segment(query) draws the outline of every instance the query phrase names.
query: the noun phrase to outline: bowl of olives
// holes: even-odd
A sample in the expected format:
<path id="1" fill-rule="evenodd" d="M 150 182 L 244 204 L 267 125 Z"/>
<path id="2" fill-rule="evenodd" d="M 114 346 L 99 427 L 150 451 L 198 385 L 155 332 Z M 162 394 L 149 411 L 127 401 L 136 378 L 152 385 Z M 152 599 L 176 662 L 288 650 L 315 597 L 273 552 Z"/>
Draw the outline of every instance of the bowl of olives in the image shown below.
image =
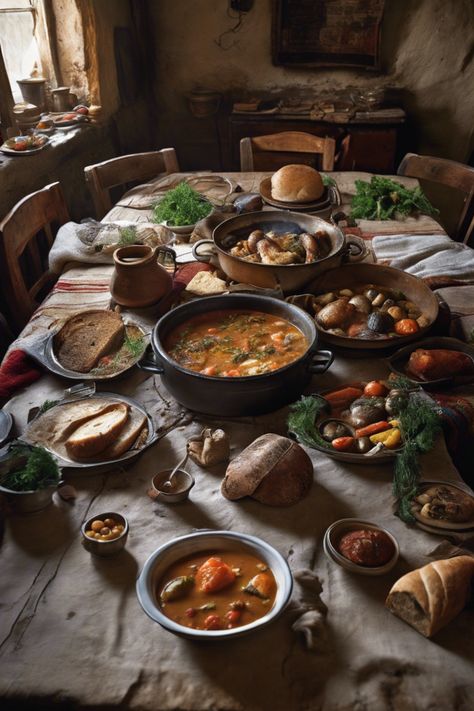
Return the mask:
<path id="1" fill-rule="evenodd" d="M 89 552 L 102 557 L 107 557 L 115 554 L 119 552 L 124 548 L 129 532 L 129 527 L 127 519 L 122 515 L 115 512 L 106 512 L 91 517 L 85 521 L 81 528 L 83 543 L 84 548 Z"/>

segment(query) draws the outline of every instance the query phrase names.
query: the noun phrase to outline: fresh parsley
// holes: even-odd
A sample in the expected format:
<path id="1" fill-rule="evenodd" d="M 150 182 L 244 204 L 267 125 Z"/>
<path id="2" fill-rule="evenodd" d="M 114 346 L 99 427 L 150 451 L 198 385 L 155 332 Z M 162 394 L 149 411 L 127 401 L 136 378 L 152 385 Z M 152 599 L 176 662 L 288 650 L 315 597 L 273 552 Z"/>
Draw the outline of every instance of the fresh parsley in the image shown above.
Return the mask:
<path id="1" fill-rule="evenodd" d="M 384 220 L 395 219 L 397 214 L 405 216 L 413 212 L 418 212 L 432 216 L 436 216 L 440 212 L 432 206 L 420 187 L 410 189 L 388 178 L 373 176 L 370 182 L 355 180 L 356 193 L 352 201 L 351 219 Z"/>

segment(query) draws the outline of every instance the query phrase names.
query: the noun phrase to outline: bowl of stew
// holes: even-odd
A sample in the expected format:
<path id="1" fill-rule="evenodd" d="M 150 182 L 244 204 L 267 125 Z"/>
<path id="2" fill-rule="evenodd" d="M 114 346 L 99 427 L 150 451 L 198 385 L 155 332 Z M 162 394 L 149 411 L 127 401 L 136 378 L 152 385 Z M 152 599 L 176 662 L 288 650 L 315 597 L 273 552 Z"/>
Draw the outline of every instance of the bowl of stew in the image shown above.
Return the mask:
<path id="1" fill-rule="evenodd" d="M 254 415 L 274 410 L 298 398 L 313 376 L 326 370 L 332 362 L 333 356 L 329 350 L 318 351 L 318 335 L 313 319 L 299 307 L 271 297 L 247 294 L 234 294 L 200 299 L 183 305 L 165 314 L 157 323 L 152 334 L 152 354 L 147 355 L 138 363 L 141 368 L 161 375 L 165 387 L 176 400 L 189 409 L 208 414 L 222 416 Z"/>
<path id="2" fill-rule="evenodd" d="M 277 550 L 264 541 L 251 535 L 228 531 L 203 531 L 179 537 L 159 547 L 147 560 L 138 578 L 136 589 L 139 602 L 145 613 L 153 620 L 172 633 L 198 640 L 221 640 L 240 636 L 268 625 L 280 615 L 290 600 L 293 584 L 292 574 L 286 561 Z"/>

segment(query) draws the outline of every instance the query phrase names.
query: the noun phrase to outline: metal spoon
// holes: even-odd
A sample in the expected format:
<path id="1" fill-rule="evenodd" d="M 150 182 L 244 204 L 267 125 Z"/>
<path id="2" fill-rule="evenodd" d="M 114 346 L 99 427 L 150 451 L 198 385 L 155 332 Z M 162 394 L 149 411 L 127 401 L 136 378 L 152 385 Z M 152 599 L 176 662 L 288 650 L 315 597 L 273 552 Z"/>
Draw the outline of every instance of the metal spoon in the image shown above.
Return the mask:
<path id="1" fill-rule="evenodd" d="M 188 458 L 189 454 L 188 450 L 188 446 L 186 446 L 186 452 L 184 456 L 178 463 L 174 468 L 170 474 L 167 480 L 160 485 L 160 489 L 172 489 L 172 481 L 176 473 L 186 462 Z"/>

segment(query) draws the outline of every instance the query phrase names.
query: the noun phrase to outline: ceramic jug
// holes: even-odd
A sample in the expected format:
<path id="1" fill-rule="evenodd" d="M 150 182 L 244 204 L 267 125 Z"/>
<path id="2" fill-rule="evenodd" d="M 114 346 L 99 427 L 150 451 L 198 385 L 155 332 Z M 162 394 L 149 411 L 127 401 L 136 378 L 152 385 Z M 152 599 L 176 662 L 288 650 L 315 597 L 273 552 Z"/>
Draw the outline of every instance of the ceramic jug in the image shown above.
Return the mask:
<path id="1" fill-rule="evenodd" d="M 160 246 L 153 248 L 147 245 L 131 245 L 116 249 L 113 255 L 115 266 L 110 285 L 110 290 L 113 298 L 117 304 L 128 307 L 139 308 L 154 305 L 170 292 L 172 287 L 172 278 L 169 272 L 157 262 L 160 253 L 167 253 L 174 259 L 175 255 L 172 249 Z"/>

